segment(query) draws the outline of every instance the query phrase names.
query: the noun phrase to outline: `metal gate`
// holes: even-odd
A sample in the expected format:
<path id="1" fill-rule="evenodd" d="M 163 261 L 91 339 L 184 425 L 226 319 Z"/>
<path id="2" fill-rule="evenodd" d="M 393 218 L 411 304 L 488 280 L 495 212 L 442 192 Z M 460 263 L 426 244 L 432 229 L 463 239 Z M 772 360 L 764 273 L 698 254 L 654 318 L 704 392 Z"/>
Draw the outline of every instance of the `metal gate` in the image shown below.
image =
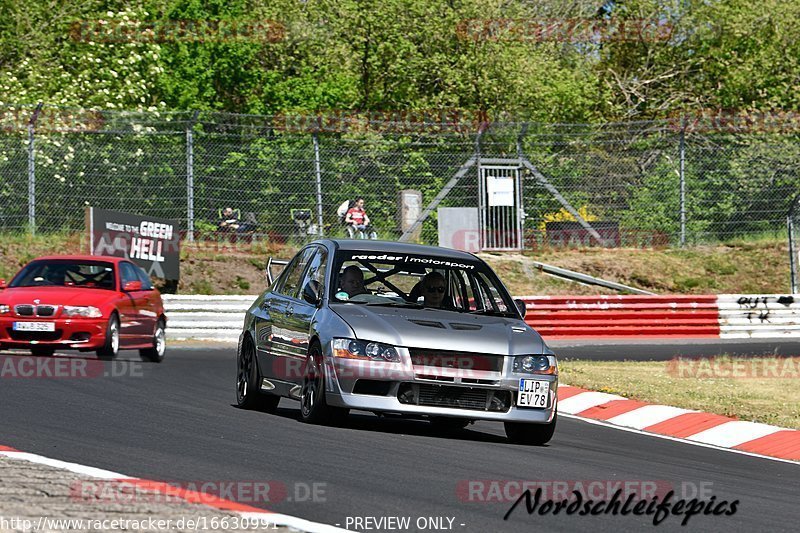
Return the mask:
<path id="1" fill-rule="evenodd" d="M 520 250 L 524 247 L 522 233 L 524 213 L 522 202 L 522 184 L 520 178 L 521 165 L 515 161 L 513 165 L 505 164 L 500 164 L 484 159 L 480 163 L 479 184 L 480 245 L 482 250 Z"/>

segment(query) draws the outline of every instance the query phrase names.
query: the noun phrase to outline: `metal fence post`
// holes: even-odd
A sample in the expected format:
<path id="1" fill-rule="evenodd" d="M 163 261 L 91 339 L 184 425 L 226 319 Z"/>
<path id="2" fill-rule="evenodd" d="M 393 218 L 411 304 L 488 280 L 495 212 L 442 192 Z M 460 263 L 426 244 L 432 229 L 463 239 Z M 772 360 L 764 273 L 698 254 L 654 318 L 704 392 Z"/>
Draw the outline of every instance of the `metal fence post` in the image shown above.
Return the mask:
<path id="1" fill-rule="evenodd" d="M 798 294 L 797 285 L 797 264 L 795 260 L 795 254 L 796 252 L 794 244 L 794 232 L 792 216 L 791 214 L 787 216 L 787 223 L 789 243 L 790 267 L 790 289 L 792 294 Z"/>
<path id="2" fill-rule="evenodd" d="M 39 102 L 30 119 L 28 125 L 28 221 L 30 234 L 35 235 L 36 225 L 36 191 L 35 168 L 35 124 L 43 106 L 43 102 Z"/>
<path id="3" fill-rule="evenodd" d="M 680 196 L 680 246 L 684 247 L 686 243 L 686 194 L 685 171 L 685 138 L 686 122 L 685 117 L 682 117 L 679 144 L 679 149 L 680 153 L 679 164 Z"/>
<path id="4" fill-rule="evenodd" d="M 318 133 L 315 131 L 312 136 L 315 155 L 316 194 L 318 227 L 318 237 L 324 237 L 323 216 L 322 194 L 321 175 L 321 170 L 319 146 Z"/>
<path id="5" fill-rule="evenodd" d="M 195 111 L 186 129 L 186 142 L 187 198 L 187 238 L 189 242 L 194 241 L 194 178 L 193 155 L 193 127 L 199 115 L 199 111 Z"/>
<path id="6" fill-rule="evenodd" d="M 484 124 L 482 123 L 477 134 L 475 141 L 475 155 L 477 178 L 477 182 L 479 218 L 479 251 L 483 251 L 487 246 L 486 239 L 487 239 L 486 222 L 486 212 L 484 182 L 481 172 L 481 142 L 484 131 Z"/>

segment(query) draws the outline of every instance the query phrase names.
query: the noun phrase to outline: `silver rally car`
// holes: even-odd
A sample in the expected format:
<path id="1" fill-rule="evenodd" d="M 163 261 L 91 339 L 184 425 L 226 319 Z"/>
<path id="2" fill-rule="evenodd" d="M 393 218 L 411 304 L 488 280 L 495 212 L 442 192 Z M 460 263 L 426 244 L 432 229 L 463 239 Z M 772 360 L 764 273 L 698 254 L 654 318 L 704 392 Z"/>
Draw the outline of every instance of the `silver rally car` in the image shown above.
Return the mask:
<path id="1" fill-rule="evenodd" d="M 356 240 L 319 240 L 302 248 L 270 286 L 248 309 L 238 347 L 236 395 L 240 407 L 274 412 L 282 396 L 300 401 L 300 419 L 310 423 L 337 423 L 352 409 L 424 418 L 445 429 L 459 429 L 476 420 L 502 421 L 511 442 L 542 445 L 550 440 L 556 427 L 558 372 L 557 359 L 538 333 L 524 322 L 524 303 L 514 300 L 489 266 L 472 254 L 442 248 L 391 242 Z"/>

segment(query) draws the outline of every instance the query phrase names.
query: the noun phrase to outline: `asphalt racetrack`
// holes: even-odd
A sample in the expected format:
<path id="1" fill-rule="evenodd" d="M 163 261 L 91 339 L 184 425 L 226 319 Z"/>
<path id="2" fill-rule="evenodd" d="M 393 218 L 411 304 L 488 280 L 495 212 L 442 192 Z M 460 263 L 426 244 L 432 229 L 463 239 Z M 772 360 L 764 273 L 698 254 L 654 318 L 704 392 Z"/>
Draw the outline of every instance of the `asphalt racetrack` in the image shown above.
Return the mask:
<path id="1" fill-rule="evenodd" d="M 162 364 L 141 363 L 136 352 L 122 352 L 114 377 L 71 379 L 0 379 L 0 445 L 144 478 L 188 483 L 269 482 L 275 489 L 270 503 L 245 503 L 357 531 L 608 531 L 796 531 L 800 516 L 800 466 L 620 430 L 563 417 L 553 440 L 542 448 L 507 444 L 501 424 L 481 422 L 448 436 L 438 432 L 426 422 L 380 418 L 368 413 L 354 413 L 343 427 L 309 426 L 298 421 L 298 403 L 283 399 L 276 415 L 240 410 L 234 406 L 235 348 L 172 348 Z M 504 520 L 520 492 L 516 481 L 535 481 L 546 487 L 626 482 L 676 490 L 676 499 L 693 497 L 717 505 L 739 500 L 732 516 L 696 515 L 682 528 L 682 516 L 667 516 L 655 527 L 652 516 L 527 513 L 524 501 Z M 646 354 L 659 358 L 691 351 L 691 345 L 616 345 L 607 353 Z M 604 347 L 585 348 L 562 345 L 555 350 L 563 357 L 583 357 Z M 797 354 L 797 346 L 784 343 L 781 354 Z M 612 496 L 600 491 L 599 499 Z M 401 522 L 385 521 L 396 516 Z"/>

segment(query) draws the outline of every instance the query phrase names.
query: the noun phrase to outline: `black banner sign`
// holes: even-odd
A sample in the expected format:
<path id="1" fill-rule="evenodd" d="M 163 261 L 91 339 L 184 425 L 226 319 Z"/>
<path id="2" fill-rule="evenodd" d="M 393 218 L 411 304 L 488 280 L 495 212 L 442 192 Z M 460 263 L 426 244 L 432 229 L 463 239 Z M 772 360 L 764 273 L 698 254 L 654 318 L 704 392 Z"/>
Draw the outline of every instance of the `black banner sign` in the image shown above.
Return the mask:
<path id="1" fill-rule="evenodd" d="M 124 257 L 139 265 L 150 275 L 161 279 L 178 280 L 180 268 L 180 237 L 177 220 L 149 217 L 89 207 L 87 211 L 87 226 L 90 232 L 91 255 L 98 255 Z"/>

